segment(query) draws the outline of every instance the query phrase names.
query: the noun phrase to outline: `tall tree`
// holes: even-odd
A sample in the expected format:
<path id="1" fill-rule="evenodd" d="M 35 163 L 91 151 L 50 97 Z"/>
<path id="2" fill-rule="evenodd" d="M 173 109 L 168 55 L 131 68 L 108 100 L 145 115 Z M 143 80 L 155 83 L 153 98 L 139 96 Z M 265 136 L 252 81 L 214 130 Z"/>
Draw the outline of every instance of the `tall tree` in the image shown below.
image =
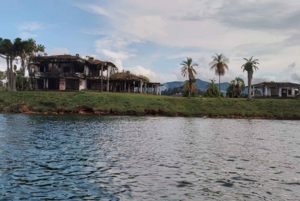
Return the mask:
<path id="1" fill-rule="evenodd" d="M 7 84 L 8 90 L 12 90 L 12 75 L 13 77 L 12 67 L 10 65 L 10 61 L 13 50 L 13 44 L 10 39 L 2 39 L 1 37 L 0 44 L 0 57 L 6 60 L 7 68 L 6 74 L 7 76 Z"/>
<path id="2" fill-rule="evenodd" d="M 242 70 L 243 68 L 243 72 L 246 71 L 247 71 L 248 81 L 248 96 L 247 100 L 250 101 L 252 100 L 251 91 L 251 83 L 253 76 L 253 74 L 254 70 L 258 70 L 258 69 L 257 65 L 259 64 L 258 61 L 258 59 L 253 59 L 253 56 L 249 59 L 244 58 L 245 61 L 246 59 L 246 63 L 241 66 Z"/>
<path id="3" fill-rule="evenodd" d="M 21 68 L 24 73 L 25 73 L 25 70 L 27 67 L 29 79 L 29 89 L 32 90 L 32 84 L 31 75 L 33 70 L 30 64 L 30 59 L 31 61 L 32 57 L 39 55 L 39 53 L 41 53 L 45 52 L 45 46 L 40 44 L 36 44 L 36 41 L 31 38 L 23 42 L 22 47 L 22 51 L 20 55 L 19 55 L 21 59 Z"/>
<path id="4" fill-rule="evenodd" d="M 222 54 L 217 54 L 213 56 L 212 57 L 213 61 L 209 63 L 210 67 L 211 70 L 215 70 L 215 74 L 219 76 L 219 93 L 220 91 L 220 76 L 223 76 L 225 73 L 225 69 L 229 70 L 228 69 L 228 67 L 229 59 L 227 58 Z"/>
<path id="5" fill-rule="evenodd" d="M 183 66 L 181 70 L 181 72 L 184 77 L 188 77 L 189 86 L 188 93 L 188 98 L 190 98 L 191 94 L 192 85 L 194 80 L 195 80 L 195 75 L 193 74 L 197 74 L 196 69 L 195 71 L 194 67 L 199 65 L 196 63 L 192 63 L 192 58 L 187 58 L 187 60 L 186 61 L 182 61 L 181 65 Z"/>
<path id="6" fill-rule="evenodd" d="M 21 73 L 23 77 L 25 73 L 25 68 L 27 67 L 29 75 L 30 75 L 31 68 L 29 64 L 30 59 L 38 54 L 45 51 L 45 47 L 43 45 L 39 44 L 37 45 L 35 41 L 33 39 L 29 39 L 24 41 L 23 42 L 21 38 L 16 38 L 13 43 L 12 43 L 10 39 L 4 39 L 0 38 L 0 57 L 6 59 L 7 67 L 7 69 L 8 89 L 11 90 L 15 91 L 16 89 L 16 73 L 14 73 L 13 68 L 13 63 L 17 57 L 20 57 L 21 61 Z"/>

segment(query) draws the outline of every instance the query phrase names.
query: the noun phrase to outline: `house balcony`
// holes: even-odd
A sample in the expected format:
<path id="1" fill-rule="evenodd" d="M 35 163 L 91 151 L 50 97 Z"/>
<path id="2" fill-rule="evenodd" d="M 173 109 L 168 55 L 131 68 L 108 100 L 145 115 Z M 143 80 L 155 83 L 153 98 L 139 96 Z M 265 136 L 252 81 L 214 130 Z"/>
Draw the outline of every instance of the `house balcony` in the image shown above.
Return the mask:
<path id="1" fill-rule="evenodd" d="M 81 78 L 85 78 L 85 75 L 82 73 L 77 73 L 79 72 L 74 73 L 64 72 L 35 72 L 34 75 L 35 78 L 62 78 L 66 77 Z"/>

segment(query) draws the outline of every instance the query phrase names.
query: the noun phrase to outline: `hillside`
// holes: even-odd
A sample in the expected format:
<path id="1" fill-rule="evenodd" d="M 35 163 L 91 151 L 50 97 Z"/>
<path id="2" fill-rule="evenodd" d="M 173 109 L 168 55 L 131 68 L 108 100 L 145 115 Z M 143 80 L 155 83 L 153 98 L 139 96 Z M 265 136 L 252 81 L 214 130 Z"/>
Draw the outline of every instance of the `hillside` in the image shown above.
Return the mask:
<path id="1" fill-rule="evenodd" d="M 172 82 L 167 82 L 162 85 L 164 85 L 163 90 L 171 89 L 176 87 L 180 87 L 184 85 L 185 82 L 183 81 L 174 81 Z M 206 91 L 206 87 L 209 82 L 201 80 L 202 79 L 196 79 L 196 84 L 197 88 L 201 90 L 202 91 Z M 226 92 L 226 90 L 229 84 L 228 82 L 222 82 L 224 83 L 220 83 L 220 87 L 221 91 Z M 218 83 L 217 84 L 218 86 Z"/>

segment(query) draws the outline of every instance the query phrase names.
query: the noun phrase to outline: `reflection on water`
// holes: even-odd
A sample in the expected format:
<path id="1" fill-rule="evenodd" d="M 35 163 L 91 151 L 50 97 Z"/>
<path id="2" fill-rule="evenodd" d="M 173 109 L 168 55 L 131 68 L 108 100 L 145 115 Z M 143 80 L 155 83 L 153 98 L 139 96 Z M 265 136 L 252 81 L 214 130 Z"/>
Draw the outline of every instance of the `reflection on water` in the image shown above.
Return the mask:
<path id="1" fill-rule="evenodd" d="M 300 200 L 300 127 L 298 121 L 242 120 L 222 119 L 180 118 L 154 117 L 113 117 L 91 116 L 11 115 L 2 115 L 0 117 L 0 197 L 5 200 L 32 199 L 37 200 L 41 199 L 118 200 Z"/>

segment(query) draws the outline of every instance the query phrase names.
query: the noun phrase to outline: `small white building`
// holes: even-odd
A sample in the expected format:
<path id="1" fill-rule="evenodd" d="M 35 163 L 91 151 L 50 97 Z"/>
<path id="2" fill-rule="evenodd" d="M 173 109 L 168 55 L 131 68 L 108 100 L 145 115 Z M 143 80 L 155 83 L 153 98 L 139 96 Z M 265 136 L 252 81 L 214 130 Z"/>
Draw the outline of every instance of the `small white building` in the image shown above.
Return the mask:
<path id="1" fill-rule="evenodd" d="M 300 84 L 287 82 L 264 82 L 260 83 L 251 85 L 252 89 L 252 96 L 255 97 L 278 97 L 283 98 L 290 97 L 288 98 L 296 97 L 296 94 L 297 96 L 299 90 Z M 259 88 L 261 92 L 262 93 L 255 93 Z"/>

